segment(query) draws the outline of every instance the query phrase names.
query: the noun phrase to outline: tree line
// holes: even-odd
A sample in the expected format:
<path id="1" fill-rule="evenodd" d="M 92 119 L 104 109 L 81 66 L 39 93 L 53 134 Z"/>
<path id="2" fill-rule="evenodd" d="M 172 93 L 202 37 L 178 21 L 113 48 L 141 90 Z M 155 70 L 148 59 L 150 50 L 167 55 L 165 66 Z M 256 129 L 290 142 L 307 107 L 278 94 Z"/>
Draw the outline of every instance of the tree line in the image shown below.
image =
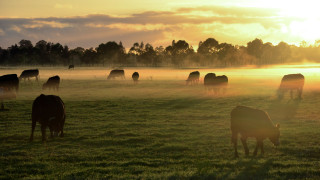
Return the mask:
<path id="1" fill-rule="evenodd" d="M 301 42 L 300 46 L 290 45 L 284 42 L 274 45 L 269 42 L 264 43 L 261 39 L 255 39 L 247 43 L 247 46 L 241 46 L 224 43 L 219 43 L 215 38 L 209 38 L 204 41 L 200 41 L 196 52 L 189 43 L 184 40 L 172 41 L 171 45 L 165 47 L 161 46 L 155 47 L 148 43 L 147 44 L 135 42 L 127 52 L 121 42 L 110 41 L 105 43 L 101 43 L 98 47 L 86 49 L 81 47 L 71 49 L 66 45 L 63 46 L 59 43 L 54 43 L 43 40 L 38 41 L 34 46 L 30 40 L 22 40 L 17 44 L 11 46 L 6 49 L 0 48 L 0 65 L 6 66 L 31 65 L 67 65 L 72 64 L 84 66 L 93 66 L 97 65 L 110 66 L 138 66 L 159 67 L 164 66 L 187 67 L 208 67 L 212 66 L 219 67 L 242 66 L 249 65 L 264 65 L 288 63 L 296 63 L 304 61 L 320 62 L 320 40 L 315 41 L 314 45 L 307 46 L 305 41 Z"/>

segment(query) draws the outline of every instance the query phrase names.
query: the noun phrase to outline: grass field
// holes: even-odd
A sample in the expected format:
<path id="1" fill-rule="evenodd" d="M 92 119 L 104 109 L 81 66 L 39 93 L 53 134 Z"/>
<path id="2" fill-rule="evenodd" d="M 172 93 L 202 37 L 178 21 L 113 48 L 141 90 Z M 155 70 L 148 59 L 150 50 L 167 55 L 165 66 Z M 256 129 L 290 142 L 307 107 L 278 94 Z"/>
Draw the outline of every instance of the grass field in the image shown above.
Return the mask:
<path id="1" fill-rule="evenodd" d="M 62 68 L 40 68 L 41 82 L 21 82 L 17 99 L 5 101 L 5 107 L 11 110 L 0 112 L 0 179 L 132 179 L 320 179 L 320 110 L 320 80 L 319 67 L 284 67 L 268 69 L 199 69 L 202 78 L 207 72 L 214 72 L 218 75 L 226 74 L 229 78 L 229 88 L 226 94 L 214 95 L 206 92 L 202 84 L 187 87 L 184 80 L 193 69 L 160 69 L 126 68 L 126 80 L 107 81 L 106 77 L 110 69 L 96 68 L 82 68 L 68 71 Z M 245 158 L 242 144 L 238 142 L 240 158 L 236 159 L 231 141 L 230 120 L 230 111 L 237 105 L 249 106 L 267 111 L 274 123 L 280 123 L 280 146 L 275 148 L 269 140 L 265 140 L 265 155 L 251 156 L 255 146 L 255 139 L 249 139 L 250 156 Z M 46 143 L 42 144 L 39 124 L 37 124 L 33 143 L 28 142 L 31 131 L 31 117 L 32 101 L 42 93 L 59 95 L 65 103 L 66 111 L 65 137 L 49 138 Z M 302 101 L 290 100 L 287 95 L 283 101 L 276 100 L 276 90 L 283 74 L 299 72 L 305 74 L 306 82 Z M 59 74 L 62 80 L 59 92 L 41 90 L 41 86 L 48 77 Z M 134 85 L 130 77 L 133 71 L 140 71 L 140 84 Z M 22 69 L 3 68 L 0 75 L 11 73 L 20 74 Z"/>

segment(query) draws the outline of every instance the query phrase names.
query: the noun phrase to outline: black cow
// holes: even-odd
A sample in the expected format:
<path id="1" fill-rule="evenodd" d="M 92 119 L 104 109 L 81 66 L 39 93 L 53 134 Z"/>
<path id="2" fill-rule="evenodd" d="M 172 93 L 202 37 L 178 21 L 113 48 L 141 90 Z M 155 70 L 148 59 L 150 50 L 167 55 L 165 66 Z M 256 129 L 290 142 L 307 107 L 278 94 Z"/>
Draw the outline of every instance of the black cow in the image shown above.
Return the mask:
<path id="1" fill-rule="evenodd" d="M 51 95 L 46 95 L 42 94 L 36 98 L 33 103 L 32 110 L 32 129 L 30 139 L 30 141 L 33 141 L 33 136 L 35 127 L 37 122 L 41 123 L 42 141 L 46 141 L 46 128 L 49 127 L 51 135 L 52 138 L 54 134 L 56 137 L 60 131 L 60 136 L 62 137 L 64 136 L 63 131 L 66 116 L 65 113 L 65 107 L 63 102 L 59 96 Z"/>
<path id="2" fill-rule="evenodd" d="M 238 157 L 237 146 L 238 134 L 241 134 L 241 141 L 244 147 L 245 153 L 247 155 L 249 155 L 249 150 L 246 141 L 248 137 L 253 137 L 257 139 L 257 144 L 253 154 L 256 155 L 259 148 L 261 148 L 261 154 L 265 153 L 264 152 L 263 145 L 263 139 L 269 138 L 272 143 L 276 146 L 280 145 L 279 144 L 279 136 L 280 138 L 279 123 L 275 126 L 272 122 L 268 114 L 264 111 L 243 106 L 236 106 L 231 112 L 231 126 L 232 136 L 231 140 L 234 145 L 235 152 L 235 156 Z"/>
<path id="3" fill-rule="evenodd" d="M 108 80 L 113 79 L 120 77 L 121 79 L 125 79 L 125 77 L 124 70 L 114 69 L 116 70 L 112 70 L 108 76 L 107 78 Z"/>
<path id="4" fill-rule="evenodd" d="M 51 89 L 52 87 L 53 91 L 55 89 L 58 91 L 59 90 L 60 78 L 57 74 L 56 76 L 53 76 L 48 79 L 46 83 L 43 84 L 42 88 L 43 90 L 47 89 Z"/>
<path id="5" fill-rule="evenodd" d="M 278 98 L 281 99 L 283 98 L 285 92 L 290 91 L 290 96 L 292 100 L 293 97 L 293 90 L 297 90 L 297 95 L 299 99 L 301 99 L 304 83 L 304 76 L 301 74 L 289 74 L 287 75 L 286 75 L 282 78 L 280 86 L 278 90 Z"/>
<path id="6" fill-rule="evenodd" d="M 0 87 L 2 87 L 2 88 L 7 90 L 10 91 L 13 89 L 17 90 L 16 91 L 16 93 L 19 89 L 19 77 L 18 79 L 17 74 L 8 74 L 6 75 L 0 76 Z"/>
<path id="7" fill-rule="evenodd" d="M 198 71 L 193 71 L 195 72 L 191 72 L 189 75 L 187 81 L 186 79 L 186 84 L 187 86 L 190 82 L 191 86 L 193 84 L 198 84 L 200 76 L 200 72 Z"/>
<path id="8" fill-rule="evenodd" d="M 138 72 L 135 72 L 132 74 L 132 78 L 135 84 L 139 83 L 138 82 L 139 77 L 139 73 Z"/>
<path id="9" fill-rule="evenodd" d="M 217 76 L 213 73 L 208 73 L 204 78 L 204 84 L 206 88 L 208 91 L 212 90 L 216 93 L 218 93 L 221 88 L 223 88 L 223 92 L 225 92 L 228 85 L 228 77 L 224 75 L 220 76 Z"/>
<path id="10" fill-rule="evenodd" d="M 28 70 L 24 70 L 21 74 L 19 78 L 20 79 L 22 79 L 27 80 L 25 79 L 31 80 L 29 79 L 35 77 L 36 79 L 36 81 L 38 81 L 39 75 L 39 70 L 37 69 L 32 69 Z"/>
<path id="11" fill-rule="evenodd" d="M 69 65 L 68 69 L 74 69 L 74 65 Z"/>

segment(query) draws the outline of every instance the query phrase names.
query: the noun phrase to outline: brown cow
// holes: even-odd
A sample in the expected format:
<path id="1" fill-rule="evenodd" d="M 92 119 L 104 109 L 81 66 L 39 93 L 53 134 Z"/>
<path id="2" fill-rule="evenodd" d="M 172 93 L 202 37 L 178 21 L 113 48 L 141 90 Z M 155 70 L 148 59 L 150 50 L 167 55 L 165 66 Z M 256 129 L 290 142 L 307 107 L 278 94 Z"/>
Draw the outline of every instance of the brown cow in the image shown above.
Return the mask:
<path id="1" fill-rule="evenodd" d="M 37 69 L 30 69 L 28 70 L 24 70 L 21 74 L 19 78 L 20 79 L 22 79 L 27 80 L 25 79 L 31 80 L 29 79 L 35 77 L 37 82 L 39 78 L 39 70 Z"/>
<path id="2" fill-rule="evenodd" d="M 278 98 L 281 99 L 283 98 L 285 92 L 290 91 L 290 96 L 292 100 L 293 97 L 293 90 L 297 90 L 297 94 L 299 99 L 301 99 L 304 84 L 304 80 L 305 80 L 303 75 L 301 74 L 289 74 L 287 75 L 286 75 L 282 78 L 280 86 L 278 90 Z"/>
<path id="3" fill-rule="evenodd" d="M 6 75 L 0 76 L 0 87 L 3 87 L 1 88 L 6 89 L 10 91 L 10 90 L 15 89 L 16 91 L 16 93 L 19 89 L 19 77 L 18 79 L 17 74 L 8 74 Z"/>
<path id="4" fill-rule="evenodd" d="M 268 114 L 264 111 L 243 106 L 238 106 L 231 111 L 231 126 L 232 136 L 231 140 L 234 145 L 235 152 L 235 156 L 238 157 L 237 146 L 238 134 L 241 134 L 241 141 L 244 147 L 245 153 L 248 157 L 249 151 L 246 141 L 248 137 L 253 137 L 257 139 L 257 144 L 253 154 L 256 155 L 259 148 L 261 148 L 261 154 L 265 153 L 264 152 L 263 145 L 263 139 L 269 138 L 272 143 L 276 146 L 280 145 L 279 144 L 279 138 L 280 134 L 279 127 L 279 123 L 275 126 L 272 122 Z"/>
<path id="5" fill-rule="evenodd" d="M 138 72 L 134 72 L 132 75 L 132 78 L 134 82 L 134 84 L 137 84 L 138 82 L 139 77 L 139 73 Z"/>
<path id="6" fill-rule="evenodd" d="M 125 79 L 125 75 L 124 70 L 115 69 L 111 71 L 107 78 L 107 80 L 114 79 L 118 77 L 122 78 L 120 79 Z"/>
<path id="7" fill-rule="evenodd" d="M 52 87 L 53 91 L 55 88 L 58 92 L 59 88 L 60 80 L 60 77 L 56 75 L 56 76 L 51 77 L 46 81 L 48 82 L 44 83 L 42 88 L 43 90 L 47 89 L 51 89 Z"/>
<path id="8" fill-rule="evenodd" d="M 200 72 L 198 71 L 193 71 L 195 72 L 191 72 L 189 75 L 187 81 L 186 79 L 186 84 L 187 86 L 190 82 L 191 85 L 196 84 L 198 84 L 200 76 Z"/>
<path id="9" fill-rule="evenodd" d="M 218 93 L 221 88 L 223 89 L 223 93 L 225 93 L 228 85 L 228 77 L 224 75 L 220 76 L 216 76 L 215 73 L 208 73 L 204 78 L 204 84 L 207 90 L 209 91 L 213 90 L 215 92 L 213 93 Z"/>
<path id="10" fill-rule="evenodd" d="M 41 123 L 42 141 L 46 141 L 46 128 L 49 127 L 51 135 L 53 138 L 53 134 L 57 136 L 60 131 L 60 136 L 62 137 L 64 136 L 63 131 L 65 120 L 66 115 L 65 114 L 65 107 L 63 102 L 59 96 L 51 95 L 46 95 L 42 94 L 36 98 L 33 103 L 32 110 L 32 129 L 30 139 L 31 142 L 33 139 L 34 130 L 37 122 Z"/>
<path id="11" fill-rule="evenodd" d="M 68 69 L 74 69 L 74 65 L 69 65 Z"/>

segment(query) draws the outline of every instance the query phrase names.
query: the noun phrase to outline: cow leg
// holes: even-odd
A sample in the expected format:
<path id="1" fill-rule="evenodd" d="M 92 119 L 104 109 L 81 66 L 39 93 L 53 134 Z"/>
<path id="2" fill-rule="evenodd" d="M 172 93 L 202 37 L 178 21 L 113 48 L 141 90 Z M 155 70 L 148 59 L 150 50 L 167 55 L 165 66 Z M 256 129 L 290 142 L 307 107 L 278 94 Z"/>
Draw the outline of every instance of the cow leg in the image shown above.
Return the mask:
<path id="1" fill-rule="evenodd" d="M 245 155 L 248 156 L 249 155 L 249 151 L 246 140 L 247 140 L 247 137 L 241 137 L 241 141 L 243 145 L 245 151 Z"/>
<path id="2" fill-rule="evenodd" d="M 298 91 L 298 95 L 299 99 L 302 99 L 302 94 L 303 88 L 299 88 Z"/>
<path id="3" fill-rule="evenodd" d="M 46 125 L 41 125 L 42 139 L 43 142 L 46 141 Z"/>
<path id="4" fill-rule="evenodd" d="M 50 137 L 53 138 L 53 131 L 52 127 L 49 127 L 50 131 Z"/>
<path id="5" fill-rule="evenodd" d="M 259 147 L 261 148 L 261 154 L 265 153 L 264 152 L 263 147 L 263 140 L 259 139 L 257 139 L 257 143 L 256 147 L 254 151 L 254 156 L 256 156 L 258 151 Z"/>
<path id="6" fill-rule="evenodd" d="M 234 145 L 235 153 L 235 157 L 238 158 L 239 157 L 237 149 L 237 145 L 238 137 L 237 138 L 238 134 L 239 133 L 232 132 L 232 136 L 231 140 Z"/>
<path id="7" fill-rule="evenodd" d="M 63 129 L 65 121 L 65 116 L 63 116 L 63 119 L 61 125 L 61 130 L 60 137 L 64 137 Z"/>
<path id="8" fill-rule="evenodd" d="M 293 98 L 293 90 L 291 88 L 290 92 L 290 96 L 292 100 Z"/>
<path id="9" fill-rule="evenodd" d="M 261 140 L 260 142 L 261 154 L 262 156 L 264 154 L 263 141 Z"/>
<path id="10" fill-rule="evenodd" d="M 259 140 L 257 138 L 257 141 L 255 149 L 253 153 L 254 156 L 258 155 L 257 154 L 258 149 L 260 144 L 259 145 Z"/>
<path id="11" fill-rule="evenodd" d="M 34 131 L 36 125 L 36 121 L 34 119 L 32 122 L 32 129 L 30 138 L 30 142 L 33 141 Z"/>

